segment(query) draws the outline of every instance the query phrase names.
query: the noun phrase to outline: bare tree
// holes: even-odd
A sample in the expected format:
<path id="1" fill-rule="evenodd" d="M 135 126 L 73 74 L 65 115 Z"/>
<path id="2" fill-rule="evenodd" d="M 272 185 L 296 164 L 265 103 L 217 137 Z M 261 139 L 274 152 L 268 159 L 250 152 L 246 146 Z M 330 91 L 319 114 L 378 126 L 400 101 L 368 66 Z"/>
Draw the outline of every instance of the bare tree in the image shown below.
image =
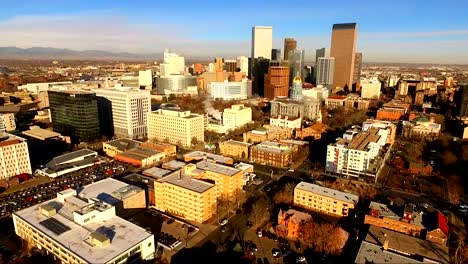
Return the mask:
<path id="1" fill-rule="evenodd" d="M 312 220 L 304 223 L 300 226 L 300 235 L 299 239 L 304 245 L 310 247 L 318 252 L 322 252 L 332 254 L 340 254 L 348 238 L 348 234 L 344 230 L 339 227 L 329 223 L 325 222 L 319 222 Z"/>
<path id="2" fill-rule="evenodd" d="M 464 236 L 463 238 L 462 236 L 458 238 L 458 245 L 455 252 L 454 257 L 454 262 L 457 264 L 467 263 L 468 261 L 468 246 L 465 241 Z"/>
<path id="3" fill-rule="evenodd" d="M 291 204 L 293 200 L 294 191 L 295 185 L 291 183 L 289 183 L 285 185 L 282 190 L 276 193 L 273 199 L 276 204 L 284 203 L 285 204 Z"/>
<path id="4" fill-rule="evenodd" d="M 264 197 L 263 197 L 259 199 L 252 205 L 252 210 L 250 214 L 249 219 L 253 222 L 255 227 L 257 227 L 265 221 L 267 221 L 270 217 L 269 204 L 268 200 Z"/>

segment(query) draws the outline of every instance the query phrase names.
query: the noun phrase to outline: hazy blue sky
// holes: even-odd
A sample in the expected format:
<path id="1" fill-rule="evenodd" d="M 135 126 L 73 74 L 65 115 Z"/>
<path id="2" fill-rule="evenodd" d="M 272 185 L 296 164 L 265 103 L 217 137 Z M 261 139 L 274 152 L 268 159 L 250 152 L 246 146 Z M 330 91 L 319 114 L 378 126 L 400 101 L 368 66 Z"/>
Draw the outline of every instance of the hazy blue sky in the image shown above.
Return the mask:
<path id="1" fill-rule="evenodd" d="M 78 49 L 95 49 L 111 51 L 125 51 L 138 53 L 161 52 L 166 48 L 187 56 L 207 57 L 222 56 L 226 58 L 250 54 L 251 27 L 255 25 L 273 25 L 274 47 L 283 49 L 283 37 L 295 37 L 298 41 L 298 46 L 312 56 L 315 49 L 330 45 L 331 28 L 333 23 L 358 22 L 358 51 L 364 52 L 364 61 L 395 62 L 468 63 L 468 0 L 454 0 L 370 1 L 366 0 L 346 1 L 331 0 L 323 1 L 270 0 L 266 1 L 245 0 L 231 1 L 214 0 L 198 1 L 136 0 L 132 1 L 82 0 L 56 1 L 24 0 L 20 1 L 2 1 L 0 16 L 0 46 L 30 47 L 35 46 Z"/>

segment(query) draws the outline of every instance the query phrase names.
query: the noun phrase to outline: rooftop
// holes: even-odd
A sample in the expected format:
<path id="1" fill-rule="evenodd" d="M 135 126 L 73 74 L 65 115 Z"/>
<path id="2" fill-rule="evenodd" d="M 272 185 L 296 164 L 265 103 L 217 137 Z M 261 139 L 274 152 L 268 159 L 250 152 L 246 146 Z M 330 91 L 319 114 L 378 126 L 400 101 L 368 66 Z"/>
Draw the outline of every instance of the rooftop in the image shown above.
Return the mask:
<path id="1" fill-rule="evenodd" d="M 369 204 L 369 209 L 378 210 L 379 212 L 379 216 L 393 219 L 398 220 L 401 218 L 393 209 L 388 206 L 387 205 L 371 201 L 370 206 Z"/>
<path id="2" fill-rule="evenodd" d="M 406 255 L 395 252 L 392 252 L 388 250 L 384 250 L 382 245 L 378 245 L 374 244 L 364 241 L 363 240 L 360 247 L 356 257 L 354 263 L 361 263 L 365 264 L 370 263 L 399 263 L 403 264 L 410 263 L 428 263 L 422 259 L 420 257 L 418 261 L 417 258 L 412 258 Z"/>
<path id="3" fill-rule="evenodd" d="M 333 26 L 333 30 L 337 30 L 350 29 L 355 29 L 356 27 L 356 23 L 341 23 L 339 24 L 334 24 Z"/>
<path id="4" fill-rule="evenodd" d="M 357 204 L 359 197 L 353 194 L 342 192 L 329 188 L 328 188 L 313 184 L 302 181 L 294 188 L 297 189 L 307 191 L 335 199 L 341 201 L 350 203 Z"/>
<path id="5" fill-rule="evenodd" d="M 226 141 L 219 144 L 228 144 L 235 145 L 243 147 L 248 147 L 252 145 L 252 144 L 239 141 L 233 140 L 230 140 Z"/>
<path id="6" fill-rule="evenodd" d="M 97 155 L 97 152 L 87 149 L 82 149 L 80 150 L 79 150 L 58 156 L 52 159 L 54 160 L 50 161 L 53 162 L 56 164 L 60 164 L 69 162 L 72 160 L 80 158 L 86 156 L 94 154 Z"/>
<path id="7" fill-rule="evenodd" d="M 172 170 L 176 170 L 181 168 L 185 166 L 186 164 L 185 162 L 174 160 L 172 160 L 168 162 L 162 164 L 162 168 Z"/>
<path id="8" fill-rule="evenodd" d="M 241 170 L 228 166 L 219 164 L 204 160 L 197 163 L 197 168 L 205 171 L 209 171 L 224 175 L 231 176 L 232 176 L 240 172 Z"/>
<path id="9" fill-rule="evenodd" d="M 388 250 L 405 253 L 411 256 L 418 257 L 422 257 L 443 263 L 449 263 L 448 247 L 444 246 L 425 240 L 379 227 L 374 226 L 370 226 L 369 230 L 365 239 L 368 242 L 377 245 L 383 245 L 384 241 L 388 239 Z"/>
<path id="10" fill-rule="evenodd" d="M 96 198 L 110 204 L 114 204 L 119 201 L 127 198 L 139 192 L 143 191 L 142 189 L 136 186 L 130 185 L 112 178 L 108 178 L 85 186 L 82 190 L 78 192 L 78 197 L 87 199 Z"/>
<path id="11" fill-rule="evenodd" d="M 41 127 L 35 126 L 31 126 L 30 129 L 22 132 L 24 135 L 32 137 L 37 139 L 44 140 L 49 138 L 60 137 L 61 135 L 60 133 L 54 132 L 50 130 L 39 128 Z"/>
<path id="12" fill-rule="evenodd" d="M 96 218 L 86 224 L 80 225 L 73 221 L 73 212 L 77 212 L 94 205 L 85 202 L 74 196 L 66 197 L 66 201 L 74 201 L 61 203 L 58 198 L 53 199 L 17 212 L 14 215 L 34 227 L 34 229 L 50 238 L 84 260 L 89 263 L 106 263 L 130 249 L 152 235 L 140 227 L 134 224 L 112 214 L 102 219 Z M 104 247 L 95 246 L 91 242 L 91 233 L 98 232 L 110 239 L 110 244 Z M 43 214 L 39 209 L 42 205 L 46 209 L 55 208 L 58 212 L 54 215 L 49 217 Z M 109 208 L 108 204 L 105 208 Z"/>
<path id="13" fill-rule="evenodd" d="M 202 160 L 206 157 L 208 159 L 215 161 L 215 162 L 224 164 L 229 163 L 233 163 L 233 159 L 228 157 L 224 157 L 224 156 L 201 151 L 194 151 L 184 155 L 184 159 L 187 161 L 192 160 Z"/>
<path id="14" fill-rule="evenodd" d="M 180 169 L 158 180 L 158 182 L 163 182 L 168 183 L 187 189 L 195 192 L 202 193 L 214 187 L 215 185 L 204 181 L 192 178 L 191 176 L 184 173 L 183 169 Z"/>
<path id="15" fill-rule="evenodd" d="M 171 172 L 170 170 L 162 169 L 157 167 L 154 167 L 147 169 L 142 172 L 143 175 L 158 179 L 163 177 Z"/>
<path id="16" fill-rule="evenodd" d="M 259 151 L 272 153 L 279 154 L 287 154 L 293 151 L 293 147 L 288 144 L 284 144 L 276 142 L 266 141 L 263 142 L 258 144 L 251 147 L 251 149 L 253 149 Z"/>
<path id="17" fill-rule="evenodd" d="M 141 143 L 141 142 L 129 139 L 124 138 L 111 141 L 105 142 L 105 144 L 107 144 L 111 146 L 116 148 L 121 151 L 125 151 L 136 147 L 140 145 Z"/>

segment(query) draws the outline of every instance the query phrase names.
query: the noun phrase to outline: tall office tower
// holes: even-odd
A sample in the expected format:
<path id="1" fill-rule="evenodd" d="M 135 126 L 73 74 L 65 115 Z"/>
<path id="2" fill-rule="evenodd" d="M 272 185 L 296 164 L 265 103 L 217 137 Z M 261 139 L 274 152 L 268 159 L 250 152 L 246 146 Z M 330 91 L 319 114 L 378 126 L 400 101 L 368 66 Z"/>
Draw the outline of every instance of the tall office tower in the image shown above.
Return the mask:
<path id="1" fill-rule="evenodd" d="M 353 75 L 353 84 L 355 87 L 355 91 L 359 91 L 360 85 L 359 86 L 361 72 L 362 66 L 362 53 L 355 53 L 355 57 Z"/>
<path id="2" fill-rule="evenodd" d="M 216 72 L 215 69 L 215 64 L 213 63 L 209 63 L 208 66 L 208 72 Z"/>
<path id="3" fill-rule="evenodd" d="M 272 26 L 256 26 L 252 28 L 252 37 L 251 58 L 258 58 L 262 57 L 267 59 L 271 59 L 272 41 L 273 36 L 272 31 Z"/>
<path id="4" fill-rule="evenodd" d="M 290 94 L 290 98 L 294 100 L 302 100 L 303 97 L 302 92 L 302 81 L 300 77 L 299 76 L 295 76 L 297 77 L 294 77 L 293 82 L 291 88 Z"/>
<path id="5" fill-rule="evenodd" d="M 281 49 L 272 49 L 271 58 L 273 60 L 280 60 L 281 58 Z"/>
<path id="6" fill-rule="evenodd" d="M 195 63 L 193 69 L 194 67 L 194 73 L 197 74 L 201 74 L 203 72 L 203 68 L 202 64 L 198 63 Z"/>
<path id="7" fill-rule="evenodd" d="M 224 58 L 218 57 L 216 57 L 214 62 L 215 68 L 215 72 L 218 71 L 223 71 L 224 67 Z"/>
<path id="8" fill-rule="evenodd" d="M 89 91 L 72 90 L 68 91 L 48 91 L 52 123 L 53 131 L 58 132 L 64 135 L 72 137 L 74 141 L 83 142 L 91 141 L 100 137 L 100 128 L 98 111 L 97 100 L 95 93 Z"/>
<path id="9" fill-rule="evenodd" d="M 184 57 L 179 55 L 175 53 L 172 53 L 167 50 L 165 50 L 164 55 L 164 63 L 160 63 L 160 76 L 168 76 L 174 74 L 183 74 L 185 71 L 185 61 Z"/>
<path id="10" fill-rule="evenodd" d="M 149 69 L 144 71 L 139 71 L 139 84 L 140 88 L 144 87 L 147 90 L 152 90 L 153 84 L 153 78 L 152 71 L 153 70 Z"/>
<path id="11" fill-rule="evenodd" d="M 290 69 L 290 78 L 289 83 L 292 84 L 293 79 L 295 76 L 299 76 L 302 80 L 303 76 L 304 64 L 305 51 L 300 49 L 296 49 L 291 51 L 290 50 L 288 58 Z"/>
<path id="12" fill-rule="evenodd" d="M 319 49 L 316 49 L 315 62 L 316 67 L 314 73 L 314 78 L 316 81 L 317 75 L 317 70 L 318 58 L 323 57 L 330 57 L 330 49 L 328 48 L 323 48 Z"/>
<path id="13" fill-rule="evenodd" d="M 249 75 L 249 62 L 248 57 L 242 56 L 238 56 L 236 60 L 236 66 L 241 69 L 241 72 L 243 72 L 247 75 Z"/>
<path id="14" fill-rule="evenodd" d="M 147 115 L 151 110 L 151 96 L 149 91 L 125 87 L 120 87 L 118 88 L 114 88 L 94 89 L 93 92 L 95 92 L 97 97 L 103 97 L 109 100 L 111 104 L 113 124 L 114 135 L 120 138 L 138 138 L 142 139 L 147 137 Z"/>
<path id="15" fill-rule="evenodd" d="M 3 133 L 0 130 L 0 180 L 15 176 L 24 173 L 32 174 L 30 159 L 29 154 L 28 147 L 25 139 L 11 134 Z"/>
<path id="16" fill-rule="evenodd" d="M 269 67 L 270 59 L 258 58 L 254 59 L 250 60 L 250 61 L 252 65 L 251 75 L 252 85 L 252 91 L 253 95 L 264 96 L 264 92 L 265 76 L 268 71 Z"/>
<path id="17" fill-rule="evenodd" d="M 335 58 L 333 85 L 333 89 L 339 87 L 344 89 L 346 87 L 351 91 L 353 80 L 354 64 L 354 60 L 357 42 L 357 23 L 347 23 L 345 24 L 334 24 L 333 26 L 331 42 L 331 49 L 330 56 Z"/>
<path id="18" fill-rule="evenodd" d="M 319 57 L 316 66 L 316 84 L 319 85 L 332 85 L 333 83 L 334 69 L 335 59 L 331 57 Z"/>
<path id="19" fill-rule="evenodd" d="M 196 138 L 199 143 L 204 141 L 204 115 L 193 114 L 189 111 L 172 110 L 164 109 L 159 109 L 159 110 L 148 113 L 148 140 L 167 141 L 168 143 L 186 146 L 191 146 L 193 138 Z"/>
<path id="20" fill-rule="evenodd" d="M 289 58 L 289 53 L 295 50 L 296 50 L 297 46 L 297 41 L 293 38 L 285 38 L 284 41 L 284 60 L 288 60 Z"/>
<path id="21" fill-rule="evenodd" d="M 289 94 L 289 82 L 290 68 L 286 66 L 270 66 L 264 80 L 265 81 L 264 88 L 264 97 L 270 99 L 274 99 L 275 97 L 282 96 L 287 97 Z"/>
<path id="22" fill-rule="evenodd" d="M 225 60 L 224 65 L 224 70 L 227 72 L 234 73 L 236 71 L 237 67 L 237 61 L 235 60 Z"/>

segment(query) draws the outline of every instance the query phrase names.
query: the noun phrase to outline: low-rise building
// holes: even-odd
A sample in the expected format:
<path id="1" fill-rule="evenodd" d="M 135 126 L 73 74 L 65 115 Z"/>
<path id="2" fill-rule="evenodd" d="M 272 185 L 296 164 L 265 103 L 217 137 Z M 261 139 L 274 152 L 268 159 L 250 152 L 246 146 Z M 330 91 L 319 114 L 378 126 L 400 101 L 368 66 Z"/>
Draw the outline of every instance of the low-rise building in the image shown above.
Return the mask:
<path id="1" fill-rule="evenodd" d="M 249 157 L 249 149 L 251 145 L 251 144 L 239 141 L 233 140 L 229 140 L 219 144 L 220 153 L 224 156 L 235 157 L 233 158 L 242 159 L 248 159 Z"/>
<path id="2" fill-rule="evenodd" d="M 162 168 L 167 170 L 174 171 L 183 168 L 187 163 L 180 161 L 176 160 L 173 160 L 166 162 L 161 165 Z"/>
<path id="3" fill-rule="evenodd" d="M 252 122 L 252 110 L 250 107 L 246 107 L 242 104 L 235 104 L 237 105 L 233 105 L 229 108 L 224 109 L 223 116 L 222 121 L 223 119 L 223 126 L 226 128 L 227 132 L 229 130 L 233 130 L 237 128 L 241 127 L 251 122 Z"/>
<path id="4" fill-rule="evenodd" d="M 426 240 L 442 245 L 446 246 L 449 236 L 449 227 L 447 219 L 439 210 L 429 213 L 427 213 L 423 219 L 423 223 L 426 228 L 426 234 L 425 236 Z"/>
<path id="5" fill-rule="evenodd" d="M 231 100 L 241 100 L 246 99 L 250 97 L 252 93 L 252 81 L 246 79 L 242 79 L 242 81 L 236 81 L 230 82 L 226 81 L 222 82 L 212 82 L 208 84 L 208 89 L 212 98 L 216 99 Z"/>
<path id="6" fill-rule="evenodd" d="M 318 212 L 341 217 L 349 215 L 350 211 L 354 209 L 358 202 L 358 196 L 351 194 L 324 187 L 318 185 L 305 182 L 301 182 L 294 188 L 294 204 L 301 207 Z"/>
<path id="7" fill-rule="evenodd" d="M 365 99 L 379 99 L 380 97 L 381 87 L 381 83 L 377 78 L 373 78 L 371 79 L 361 79 L 360 83 L 361 89 L 361 97 Z"/>
<path id="8" fill-rule="evenodd" d="M 284 211 L 280 209 L 278 216 L 278 224 L 275 228 L 276 234 L 280 236 L 287 237 L 288 239 L 295 240 L 300 237 L 300 230 L 302 225 L 308 221 L 312 220 L 312 216 L 310 214 L 298 211 L 293 209 L 289 209 L 288 211 Z"/>
<path id="9" fill-rule="evenodd" d="M 411 122 L 405 121 L 403 123 L 403 135 L 406 137 L 419 139 L 422 138 L 430 140 L 434 140 L 439 138 L 441 130 L 441 125 L 433 121 L 435 120 L 430 120 L 423 116 L 415 118 Z"/>
<path id="10" fill-rule="evenodd" d="M 325 99 L 325 105 L 327 108 L 332 109 L 339 107 L 345 107 L 345 105 L 347 98 L 346 96 L 334 95 L 332 95 Z"/>
<path id="11" fill-rule="evenodd" d="M 99 160 L 97 152 L 86 149 L 80 150 L 61 155 L 54 158 L 46 164 L 44 168 L 36 170 L 35 173 L 39 175 L 54 178 L 85 168 L 92 166 Z"/>
<path id="12" fill-rule="evenodd" d="M 144 190 L 145 194 L 145 205 L 148 206 L 154 206 L 155 204 L 154 182 L 156 179 L 152 177 L 149 177 L 141 175 L 136 173 L 132 173 L 132 174 L 126 176 L 121 179 L 123 181 L 132 185 L 138 186 L 140 188 Z"/>
<path id="13" fill-rule="evenodd" d="M 164 153 L 140 146 L 141 147 L 136 147 L 115 155 L 115 160 L 131 164 L 138 167 L 147 167 L 152 166 L 158 163 L 162 163 L 166 157 Z"/>
<path id="14" fill-rule="evenodd" d="M 272 116 L 270 119 L 270 125 L 272 126 L 276 126 L 284 128 L 297 129 L 301 128 L 302 123 L 302 119 L 299 117 L 295 118 L 286 116 Z"/>
<path id="15" fill-rule="evenodd" d="M 140 142 L 135 140 L 124 138 L 123 139 L 119 139 L 106 142 L 103 143 L 103 150 L 106 155 L 113 158 L 116 155 L 124 152 L 133 148 L 137 147 L 142 143 Z"/>
<path id="16" fill-rule="evenodd" d="M 81 195 L 77 195 L 77 191 L 70 189 L 58 193 L 56 198 L 22 210 L 14 213 L 13 218 L 15 233 L 32 246 L 44 250 L 63 263 L 120 263 L 138 258 L 145 260 L 153 259 L 155 250 L 154 236 L 142 228 L 117 216 L 115 206 L 109 203 L 110 198 L 102 199 L 107 193 L 107 188 L 101 188 L 97 197 L 87 198 Z"/>
<path id="17" fill-rule="evenodd" d="M 255 163 L 264 164 L 276 167 L 280 167 L 282 168 L 289 167 L 293 162 L 293 155 L 296 150 L 297 152 L 297 147 L 289 144 L 283 144 L 276 142 L 269 141 L 266 141 L 250 147 L 250 160 Z"/>
<path id="18" fill-rule="evenodd" d="M 143 143 L 139 146 L 141 147 L 164 153 L 166 157 L 175 157 L 177 152 L 177 147 L 174 145 L 163 143 L 161 143 L 149 142 L 148 141 Z"/>
<path id="19" fill-rule="evenodd" d="M 308 137 L 312 137 L 316 140 L 320 139 L 322 135 L 322 134 L 326 132 L 327 126 L 321 122 L 317 122 L 312 125 L 312 126 L 300 129 L 301 130 L 296 130 L 296 138 L 304 139 L 304 138 Z"/>
<path id="20" fill-rule="evenodd" d="M 239 197 L 243 187 L 244 182 L 243 180 L 244 172 L 237 168 L 231 166 L 220 164 L 205 160 L 204 160 L 197 163 L 196 166 L 197 170 L 201 173 L 194 174 L 194 177 L 200 179 L 208 180 L 215 183 L 215 187 L 216 191 L 217 199 L 231 201 L 236 201 Z"/>
<path id="21" fill-rule="evenodd" d="M 382 108 L 377 111 L 377 119 L 384 120 L 398 121 L 403 115 L 407 114 L 410 108 L 410 104 L 399 100 L 392 100 L 382 105 Z"/>
<path id="22" fill-rule="evenodd" d="M 375 202 L 371 202 L 369 207 L 369 211 L 365 218 L 364 223 L 367 224 L 380 227 L 413 236 L 420 237 L 422 232 L 425 228 L 422 224 L 422 214 L 415 211 L 414 205 L 407 205 L 403 207 L 399 207 L 395 205 L 389 206 L 379 203 Z"/>
<path id="23" fill-rule="evenodd" d="M 144 175 L 155 179 L 159 179 L 172 172 L 170 171 L 172 170 L 168 170 L 156 167 L 153 167 L 142 171 L 143 176 Z"/>
<path id="24" fill-rule="evenodd" d="M 223 156 L 224 155 L 219 155 L 207 152 L 199 151 L 193 151 L 184 155 L 183 158 L 185 162 L 197 161 L 208 160 L 218 163 L 223 164 L 231 165 L 235 162 L 232 158 Z"/>
<path id="25" fill-rule="evenodd" d="M 243 134 L 243 138 L 244 142 L 251 143 L 257 143 L 265 141 L 270 141 L 284 139 L 288 139 L 292 138 L 292 129 L 287 128 L 283 128 L 274 126 L 270 126 L 264 125 L 263 127 L 259 127 L 252 130 Z"/>
<path id="26" fill-rule="evenodd" d="M 297 118 L 299 117 L 303 119 L 314 120 L 318 119 L 320 114 L 321 106 L 322 103 L 319 99 L 308 97 L 301 101 L 297 100 L 290 99 L 285 97 L 279 97 L 281 98 L 276 98 L 270 102 L 271 106 L 271 116 L 287 116 L 291 118 Z"/>

